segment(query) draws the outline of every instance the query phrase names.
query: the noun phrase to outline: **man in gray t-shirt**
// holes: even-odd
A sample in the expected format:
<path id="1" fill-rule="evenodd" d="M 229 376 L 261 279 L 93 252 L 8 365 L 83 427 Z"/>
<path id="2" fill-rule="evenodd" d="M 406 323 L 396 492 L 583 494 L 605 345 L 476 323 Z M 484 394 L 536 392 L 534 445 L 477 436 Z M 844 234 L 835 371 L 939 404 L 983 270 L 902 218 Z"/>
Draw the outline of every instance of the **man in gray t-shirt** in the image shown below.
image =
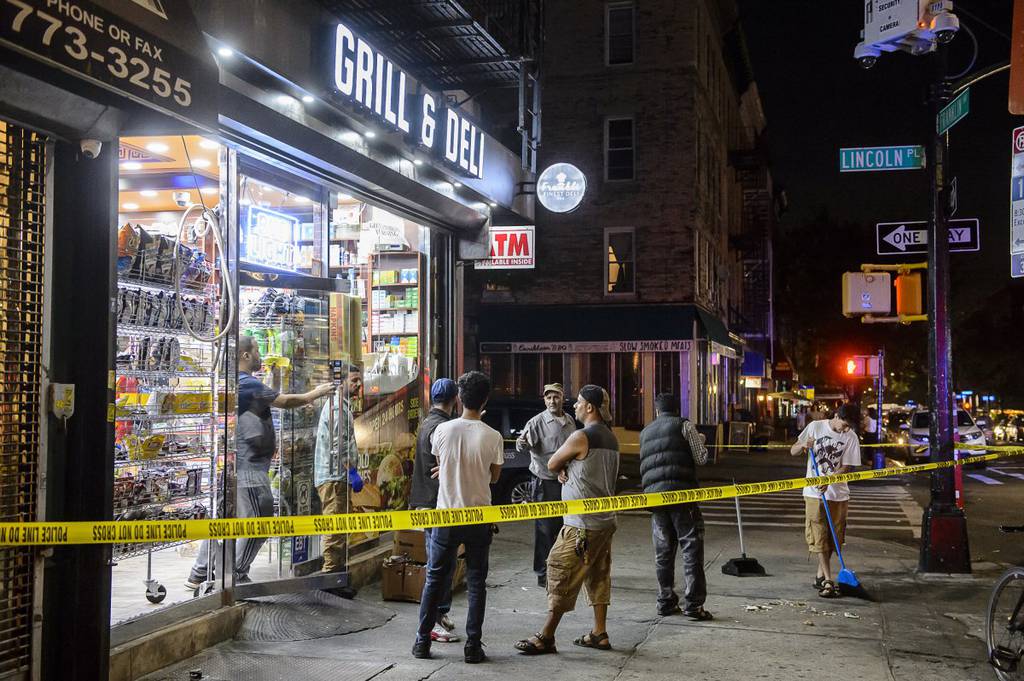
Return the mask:
<path id="1" fill-rule="evenodd" d="M 531 497 L 534 502 L 561 501 L 562 487 L 555 474 L 547 468 L 551 457 L 577 429 L 575 419 L 563 411 L 564 391 L 560 383 L 552 383 L 544 386 L 543 396 L 546 409 L 533 417 L 526 423 L 516 442 L 516 447 L 519 452 L 529 451 L 531 456 L 530 471 L 532 476 L 531 485 Z M 539 586 L 546 587 L 547 566 L 546 561 L 557 535 L 563 524 L 561 517 L 540 518 L 535 521 L 534 570 Z"/>
<path id="2" fill-rule="evenodd" d="M 548 557 L 548 617 L 540 633 L 515 643 L 515 648 L 528 655 L 555 653 L 555 632 L 564 614 L 573 610 L 581 587 L 586 587 L 587 603 L 594 608 L 593 630 L 573 642 L 578 646 L 608 650 L 610 646 L 606 625 L 611 586 L 611 548 L 617 520 L 613 511 L 580 515 L 566 515 L 561 529 Z M 608 425 L 611 421 L 608 393 L 594 384 L 582 387 L 575 405 L 575 416 L 585 427 L 573 433 L 551 458 L 547 465 L 563 484 L 562 501 L 614 496 L 619 464 L 619 445 Z"/>

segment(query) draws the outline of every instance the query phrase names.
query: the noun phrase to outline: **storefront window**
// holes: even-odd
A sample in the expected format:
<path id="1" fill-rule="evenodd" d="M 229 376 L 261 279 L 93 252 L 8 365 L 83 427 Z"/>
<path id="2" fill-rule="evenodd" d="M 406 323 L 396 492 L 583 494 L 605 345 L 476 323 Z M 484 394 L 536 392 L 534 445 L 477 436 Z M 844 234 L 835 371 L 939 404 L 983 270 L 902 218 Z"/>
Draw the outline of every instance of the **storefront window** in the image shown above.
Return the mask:
<path id="1" fill-rule="evenodd" d="M 125 137 L 120 139 L 117 238 L 118 289 L 114 309 L 117 327 L 113 512 L 114 520 L 156 520 L 199 519 L 213 516 L 220 498 L 223 449 L 220 445 L 226 419 L 232 419 L 214 370 L 215 344 L 206 339 L 215 334 L 221 315 L 219 257 L 212 230 L 223 226 L 203 210 L 218 208 L 224 151 L 217 142 L 196 136 Z M 114 544 L 113 551 L 111 621 L 116 623 L 192 597 L 178 586 L 186 579 L 200 545 L 197 541 L 152 544 Z"/>
<path id="2" fill-rule="evenodd" d="M 677 351 L 670 353 L 655 353 L 655 394 L 675 394 L 678 398 L 681 392 L 680 379 L 680 355 Z"/>
<path id="3" fill-rule="evenodd" d="M 492 394 L 510 397 L 514 394 L 514 389 L 512 377 L 512 355 L 505 353 L 500 354 L 485 354 L 481 356 L 481 370 L 492 379 Z"/>
<path id="4" fill-rule="evenodd" d="M 566 381 L 563 368 L 563 355 L 560 353 L 545 353 L 542 357 L 542 380 L 544 384 L 556 383 L 562 383 L 567 390 Z"/>
<path id="5" fill-rule="evenodd" d="M 531 399 L 540 396 L 542 387 L 540 375 L 540 354 L 516 354 L 515 358 L 517 381 L 517 397 L 524 399 Z"/>
<path id="6" fill-rule="evenodd" d="M 581 386 L 587 384 L 593 384 L 605 388 L 606 390 L 610 388 L 610 367 L 611 355 L 608 353 L 591 353 L 586 355 L 585 368 L 586 374 L 584 378 L 581 382 Z"/>
<path id="7" fill-rule="evenodd" d="M 642 379 L 641 358 L 640 353 L 615 353 L 616 366 L 615 379 L 615 387 L 613 401 L 613 412 L 615 425 L 631 429 L 639 429 L 643 427 Z"/>

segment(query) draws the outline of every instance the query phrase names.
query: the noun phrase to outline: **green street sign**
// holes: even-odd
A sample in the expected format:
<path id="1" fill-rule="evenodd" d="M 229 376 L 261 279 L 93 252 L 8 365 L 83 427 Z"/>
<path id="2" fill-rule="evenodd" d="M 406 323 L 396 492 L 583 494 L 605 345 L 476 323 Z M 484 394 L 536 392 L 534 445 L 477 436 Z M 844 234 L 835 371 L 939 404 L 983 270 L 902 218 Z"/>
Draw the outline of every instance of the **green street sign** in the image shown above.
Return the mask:
<path id="1" fill-rule="evenodd" d="M 953 100 L 937 114 L 936 123 L 937 134 L 943 134 L 966 116 L 969 112 L 969 89 L 965 89 L 962 93 Z"/>
<path id="2" fill-rule="evenodd" d="M 892 146 L 857 148 L 840 148 L 840 172 L 861 172 L 915 170 L 924 168 L 925 162 L 925 155 L 924 148 L 919 145 Z"/>

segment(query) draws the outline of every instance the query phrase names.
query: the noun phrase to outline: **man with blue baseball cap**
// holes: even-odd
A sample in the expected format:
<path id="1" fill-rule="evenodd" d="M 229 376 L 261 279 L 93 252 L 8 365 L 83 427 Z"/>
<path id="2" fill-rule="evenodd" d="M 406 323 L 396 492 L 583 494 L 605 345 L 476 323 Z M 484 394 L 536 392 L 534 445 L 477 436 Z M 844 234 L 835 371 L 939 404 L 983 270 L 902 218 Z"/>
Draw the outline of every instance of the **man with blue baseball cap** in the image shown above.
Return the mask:
<path id="1" fill-rule="evenodd" d="M 452 419 L 456 406 L 458 390 L 457 384 L 450 378 L 439 378 L 432 385 L 430 394 L 431 400 L 431 409 L 420 425 L 418 433 L 410 498 L 410 508 L 419 510 L 436 508 L 439 489 L 439 480 L 431 477 L 432 469 L 438 465 L 432 449 L 431 438 L 437 426 Z M 439 614 L 437 622 L 430 634 L 432 641 L 443 642 L 458 642 L 460 637 L 454 633 L 455 624 L 449 615 L 452 601 L 452 595 L 450 587 L 444 594 L 438 610 Z M 432 543 L 427 536 L 426 545 L 429 549 Z M 431 534 L 431 528 L 426 528 L 426 534 Z"/>

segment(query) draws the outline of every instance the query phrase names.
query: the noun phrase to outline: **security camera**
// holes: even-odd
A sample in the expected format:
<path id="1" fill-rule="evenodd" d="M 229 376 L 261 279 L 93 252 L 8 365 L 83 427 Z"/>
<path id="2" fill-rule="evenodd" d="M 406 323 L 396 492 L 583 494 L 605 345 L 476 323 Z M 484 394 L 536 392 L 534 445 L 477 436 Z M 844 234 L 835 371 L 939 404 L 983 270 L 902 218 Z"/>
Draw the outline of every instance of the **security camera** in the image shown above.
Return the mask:
<path id="1" fill-rule="evenodd" d="M 862 42 L 857 44 L 854 50 L 854 57 L 863 69 L 870 69 L 876 64 L 878 59 L 881 55 L 881 51 L 877 48 L 873 46 L 865 44 Z"/>
<path id="2" fill-rule="evenodd" d="M 85 157 L 89 159 L 95 159 L 100 155 L 102 147 L 102 142 L 95 139 L 82 139 L 80 142 L 80 150 Z"/>
<path id="3" fill-rule="evenodd" d="M 190 192 L 182 191 L 180 192 L 173 192 L 172 197 L 176 205 L 182 208 L 187 207 L 191 202 Z"/>
<path id="4" fill-rule="evenodd" d="M 956 15 L 949 12 L 943 12 L 932 18 L 930 26 L 930 31 L 935 34 L 936 40 L 940 43 L 947 44 L 953 40 L 960 27 L 960 23 L 959 19 Z"/>

